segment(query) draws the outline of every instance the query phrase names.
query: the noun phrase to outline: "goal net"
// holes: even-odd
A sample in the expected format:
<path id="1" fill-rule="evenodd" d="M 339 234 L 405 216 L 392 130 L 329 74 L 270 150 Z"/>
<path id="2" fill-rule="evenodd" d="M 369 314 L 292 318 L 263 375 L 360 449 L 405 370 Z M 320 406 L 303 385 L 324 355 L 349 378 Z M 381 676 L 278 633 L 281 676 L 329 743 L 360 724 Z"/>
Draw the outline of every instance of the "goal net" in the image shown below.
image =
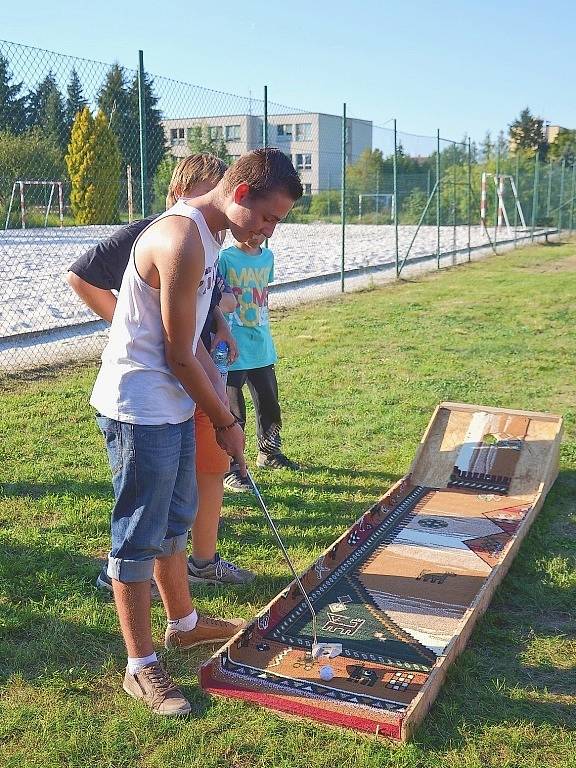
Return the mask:
<path id="1" fill-rule="evenodd" d="M 44 212 L 44 226 L 48 226 L 48 218 L 53 204 L 57 197 L 58 204 L 60 227 L 64 226 L 63 185 L 63 181 L 33 180 L 16 180 L 13 184 L 10 200 L 7 211 L 5 226 L 5 230 L 8 229 L 12 209 L 17 210 L 18 204 L 20 208 L 20 220 L 22 229 L 26 228 L 27 211 L 26 204 L 27 200 L 26 189 L 43 190 L 42 201 L 38 203 L 38 194 L 28 198 L 28 211 L 32 205 L 41 208 Z"/>

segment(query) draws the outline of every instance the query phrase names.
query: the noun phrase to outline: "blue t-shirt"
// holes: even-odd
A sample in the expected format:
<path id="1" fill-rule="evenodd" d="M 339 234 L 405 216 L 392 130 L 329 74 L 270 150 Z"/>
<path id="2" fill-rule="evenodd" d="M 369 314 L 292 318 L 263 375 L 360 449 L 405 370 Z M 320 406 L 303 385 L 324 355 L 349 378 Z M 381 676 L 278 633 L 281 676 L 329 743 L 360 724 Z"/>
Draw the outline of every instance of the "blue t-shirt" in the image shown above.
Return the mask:
<path id="1" fill-rule="evenodd" d="M 274 278 L 274 255 L 270 249 L 262 248 L 260 255 L 249 255 L 234 245 L 220 251 L 219 268 L 220 272 L 231 288 L 237 300 L 236 309 L 229 315 L 232 334 L 238 345 L 239 355 L 236 361 L 230 366 L 230 370 L 249 370 L 270 365 L 276 362 L 277 356 L 269 325 L 268 294 L 268 285 Z"/>

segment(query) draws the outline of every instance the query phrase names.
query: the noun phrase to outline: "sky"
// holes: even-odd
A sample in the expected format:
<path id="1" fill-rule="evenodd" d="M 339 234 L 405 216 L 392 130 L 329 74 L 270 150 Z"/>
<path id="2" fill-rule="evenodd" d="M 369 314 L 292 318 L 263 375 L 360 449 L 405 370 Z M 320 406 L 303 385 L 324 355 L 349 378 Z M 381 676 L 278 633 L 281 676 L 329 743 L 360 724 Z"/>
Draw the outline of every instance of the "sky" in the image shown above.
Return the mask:
<path id="1" fill-rule="evenodd" d="M 61 0 L 56 4 L 29 0 L 25 3 L 7 3 L 1 14 L 0 39 L 70 55 L 135 68 L 142 48 L 147 72 L 225 92 L 262 99 L 263 85 L 268 85 L 269 100 L 309 111 L 340 114 L 345 101 L 348 114 L 390 128 L 392 118 L 396 118 L 399 131 L 434 136 L 438 127 L 443 137 L 459 140 L 466 134 L 479 142 L 488 130 L 494 135 L 507 128 L 525 106 L 550 123 L 576 129 L 576 101 L 573 97 L 574 77 L 574 30 L 576 11 L 574 0 L 558 0 L 549 6 L 536 0 L 459 0 L 357 0 L 344 3 L 337 0 L 280 1 L 219 0 L 209 3 L 161 3 L 148 0 L 101 0 L 96 3 Z"/>

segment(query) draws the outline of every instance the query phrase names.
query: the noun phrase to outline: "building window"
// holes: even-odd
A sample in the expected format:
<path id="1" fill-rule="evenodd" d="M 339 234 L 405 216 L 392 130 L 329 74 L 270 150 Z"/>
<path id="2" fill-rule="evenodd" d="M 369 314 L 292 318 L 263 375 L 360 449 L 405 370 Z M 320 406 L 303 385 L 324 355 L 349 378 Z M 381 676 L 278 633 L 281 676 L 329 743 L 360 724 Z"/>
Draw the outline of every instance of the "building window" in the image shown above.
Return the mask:
<path id="1" fill-rule="evenodd" d="M 295 137 L 297 141 L 306 141 L 311 140 L 312 136 L 312 123 L 300 123 L 295 125 Z"/>
<path id="2" fill-rule="evenodd" d="M 296 169 L 299 170 L 307 169 L 307 170 L 311 169 L 312 165 L 311 154 L 307 153 L 308 154 L 296 154 Z"/>
<path id="3" fill-rule="evenodd" d="M 240 141 L 240 125 L 226 125 L 225 128 L 225 137 L 226 141 Z"/>
<path id="4" fill-rule="evenodd" d="M 176 145 L 180 145 L 184 144 L 184 138 L 185 134 L 184 132 L 184 128 L 174 128 L 170 130 L 170 143 L 172 146 Z"/>
<path id="5" fill-rule="evenodd" d="M 303 186 L 303 194 L 306 195 L 311 195 L 312 190 L 311 189 L 311 183 L 304 183 Z"/>
<path id="6" fill-rule="evenodd" d="M 209 138 L 212 140 L 219 140 L 223 138 L 223 130 L 222 126 L 209 126 Z"/>
<path id="7" fill-rule="evenodd" d="M 277 137 L 283 137 L 291 139 L 293 132 L 293 124 L 278 124 L 277 127 Z"/>

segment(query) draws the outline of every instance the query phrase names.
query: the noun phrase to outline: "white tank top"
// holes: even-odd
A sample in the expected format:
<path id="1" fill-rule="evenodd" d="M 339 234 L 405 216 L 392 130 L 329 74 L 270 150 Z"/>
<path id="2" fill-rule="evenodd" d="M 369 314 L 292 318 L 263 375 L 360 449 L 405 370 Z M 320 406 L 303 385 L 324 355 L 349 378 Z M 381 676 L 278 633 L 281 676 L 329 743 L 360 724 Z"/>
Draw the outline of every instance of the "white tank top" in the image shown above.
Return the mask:
<path id="1" fill-rule="evenodd" d="M 102 415 L 120 421 L 142 425 L 178 424 L 194 416 L 195 403 L 169 369 L 166 361 L 160 309 L 160 290 L 150 286 L 140 276 L 136 268 L 134 253 L 138 238 L 132 248 L 130 259 L 124 275 L 110 331 L 109 340 L 102 354 L 102 364 L 94 385 L 90 402 Z M 204 247 L 204 275 L 199 285 L 196 301 L 196 323 L 193 347 L 195 353 L 200 334 L 205 323 L 210 304 L 220 246 L 211 233 L 201 212 L 180 200 L 148 226 L 154 226 L 160 219 L 173 215 L 188 217 L 196 224 Z"/>

